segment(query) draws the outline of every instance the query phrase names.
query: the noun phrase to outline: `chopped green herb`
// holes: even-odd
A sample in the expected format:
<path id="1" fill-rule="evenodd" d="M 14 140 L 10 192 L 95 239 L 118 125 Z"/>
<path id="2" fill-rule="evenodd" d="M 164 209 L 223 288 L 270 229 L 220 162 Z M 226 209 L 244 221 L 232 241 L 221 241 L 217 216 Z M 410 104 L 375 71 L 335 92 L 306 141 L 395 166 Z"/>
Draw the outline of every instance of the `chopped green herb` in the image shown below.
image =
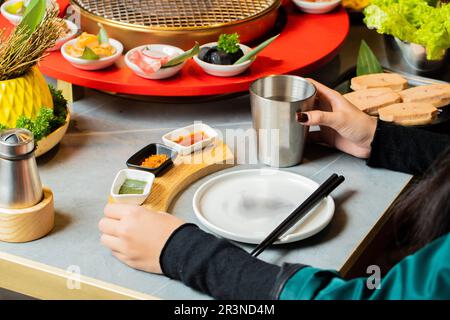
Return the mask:
<path id="1" fill-rule="evenodd" d="M 221 51 L 232 54 L 233 53 L 237 52 L 240 48 L 239 44 L 240 40 L 239 38 L 239 34 L 235 33 L 231 34 L 221 34 L 218 41 L 217 48 Z"/>

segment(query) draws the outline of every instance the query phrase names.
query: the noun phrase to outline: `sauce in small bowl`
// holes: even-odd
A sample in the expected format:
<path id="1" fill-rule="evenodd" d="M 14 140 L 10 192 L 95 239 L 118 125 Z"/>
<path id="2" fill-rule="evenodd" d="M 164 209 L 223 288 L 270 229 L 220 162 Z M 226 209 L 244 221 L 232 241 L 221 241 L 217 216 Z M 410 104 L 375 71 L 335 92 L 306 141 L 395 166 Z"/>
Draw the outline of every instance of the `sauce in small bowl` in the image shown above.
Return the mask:
<path id="1" fill-rule="evenodd" d="M 143 171 L 128 169 L 124 169 L 119 171 L 114 180 L 110 193 L 112 200 L 116 203 L 121 203 L 141 205 L 147 198 L 150 195 L 155 175 L 151 173 Z"/>

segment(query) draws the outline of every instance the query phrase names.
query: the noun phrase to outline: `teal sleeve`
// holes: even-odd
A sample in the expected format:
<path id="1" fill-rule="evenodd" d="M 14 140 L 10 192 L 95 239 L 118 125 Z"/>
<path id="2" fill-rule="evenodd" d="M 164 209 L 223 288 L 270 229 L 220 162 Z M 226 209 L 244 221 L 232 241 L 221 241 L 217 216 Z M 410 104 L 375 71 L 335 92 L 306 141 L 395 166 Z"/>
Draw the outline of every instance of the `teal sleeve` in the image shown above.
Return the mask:
<path id="1" fill-rule="evenodd" d="M 347 281 L 340 278 L 337 272 L 308 267 L 303 268 L 292 276 L 285 284 L 279 298 L 289 300 L 317 299 L 322 300 L 360 300 L 367 299 L 371 300 L 400 299 L 412 300 L 419 299 L 450 299 L 450 233 L 431 243 L 415 253 L 405 258 L 392 268 L 381 280 L 379 289 L 369 289 L 366 278 L 358 278 Z"/>

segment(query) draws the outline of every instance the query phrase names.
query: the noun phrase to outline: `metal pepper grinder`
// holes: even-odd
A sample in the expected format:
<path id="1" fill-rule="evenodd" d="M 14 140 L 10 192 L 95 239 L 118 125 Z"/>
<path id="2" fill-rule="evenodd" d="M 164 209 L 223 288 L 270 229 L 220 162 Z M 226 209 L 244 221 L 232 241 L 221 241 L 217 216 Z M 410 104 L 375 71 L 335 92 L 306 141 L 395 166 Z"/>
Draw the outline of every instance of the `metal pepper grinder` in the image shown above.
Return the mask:
<path id="1" fill-rule="evenodd" d="M 13 209 L 19 209 L 32 207 L 38 203 L 43 199 L 43 190 L 34 154 L 35 144 L 33 135 L 30 131 L 23 129 L 12 129 L 0 132 L 0 208 Z"/>

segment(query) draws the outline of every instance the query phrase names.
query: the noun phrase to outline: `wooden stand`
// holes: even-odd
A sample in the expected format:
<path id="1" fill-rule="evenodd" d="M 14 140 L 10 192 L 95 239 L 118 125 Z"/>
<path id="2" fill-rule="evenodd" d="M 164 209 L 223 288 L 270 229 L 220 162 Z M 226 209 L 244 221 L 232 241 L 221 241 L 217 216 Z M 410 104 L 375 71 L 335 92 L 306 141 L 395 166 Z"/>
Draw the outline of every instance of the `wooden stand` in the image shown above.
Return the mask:
<path id="1" fill-rule="evenodd" d="M 0 208 L 0 241 L 11 242 L 26 242 L 38 239 L 48 234 L 52 229 L 54 225 L 54 207 L 53 194 L 50 189 L 44 188 L 44 197 L 42 201 L 33 207 L 22 209 L 4 209 Z"/>
<path id="2" fill-rule="evenodd" d="M 142 205 L 147 208 L 158 211 L 166 211 L 170 208 L 171 203 L 176 196 L 194 182 L 212 173 L 234 166 L 235 160 L 233 154 L 226 144 L 221 141 L 216 141 L 215 144 L 200 151 L 186 156 L 179 156 L 175 159 L 174 166 L 160 176 L 155 179 L 150 196 L 146 200 Z"/>

